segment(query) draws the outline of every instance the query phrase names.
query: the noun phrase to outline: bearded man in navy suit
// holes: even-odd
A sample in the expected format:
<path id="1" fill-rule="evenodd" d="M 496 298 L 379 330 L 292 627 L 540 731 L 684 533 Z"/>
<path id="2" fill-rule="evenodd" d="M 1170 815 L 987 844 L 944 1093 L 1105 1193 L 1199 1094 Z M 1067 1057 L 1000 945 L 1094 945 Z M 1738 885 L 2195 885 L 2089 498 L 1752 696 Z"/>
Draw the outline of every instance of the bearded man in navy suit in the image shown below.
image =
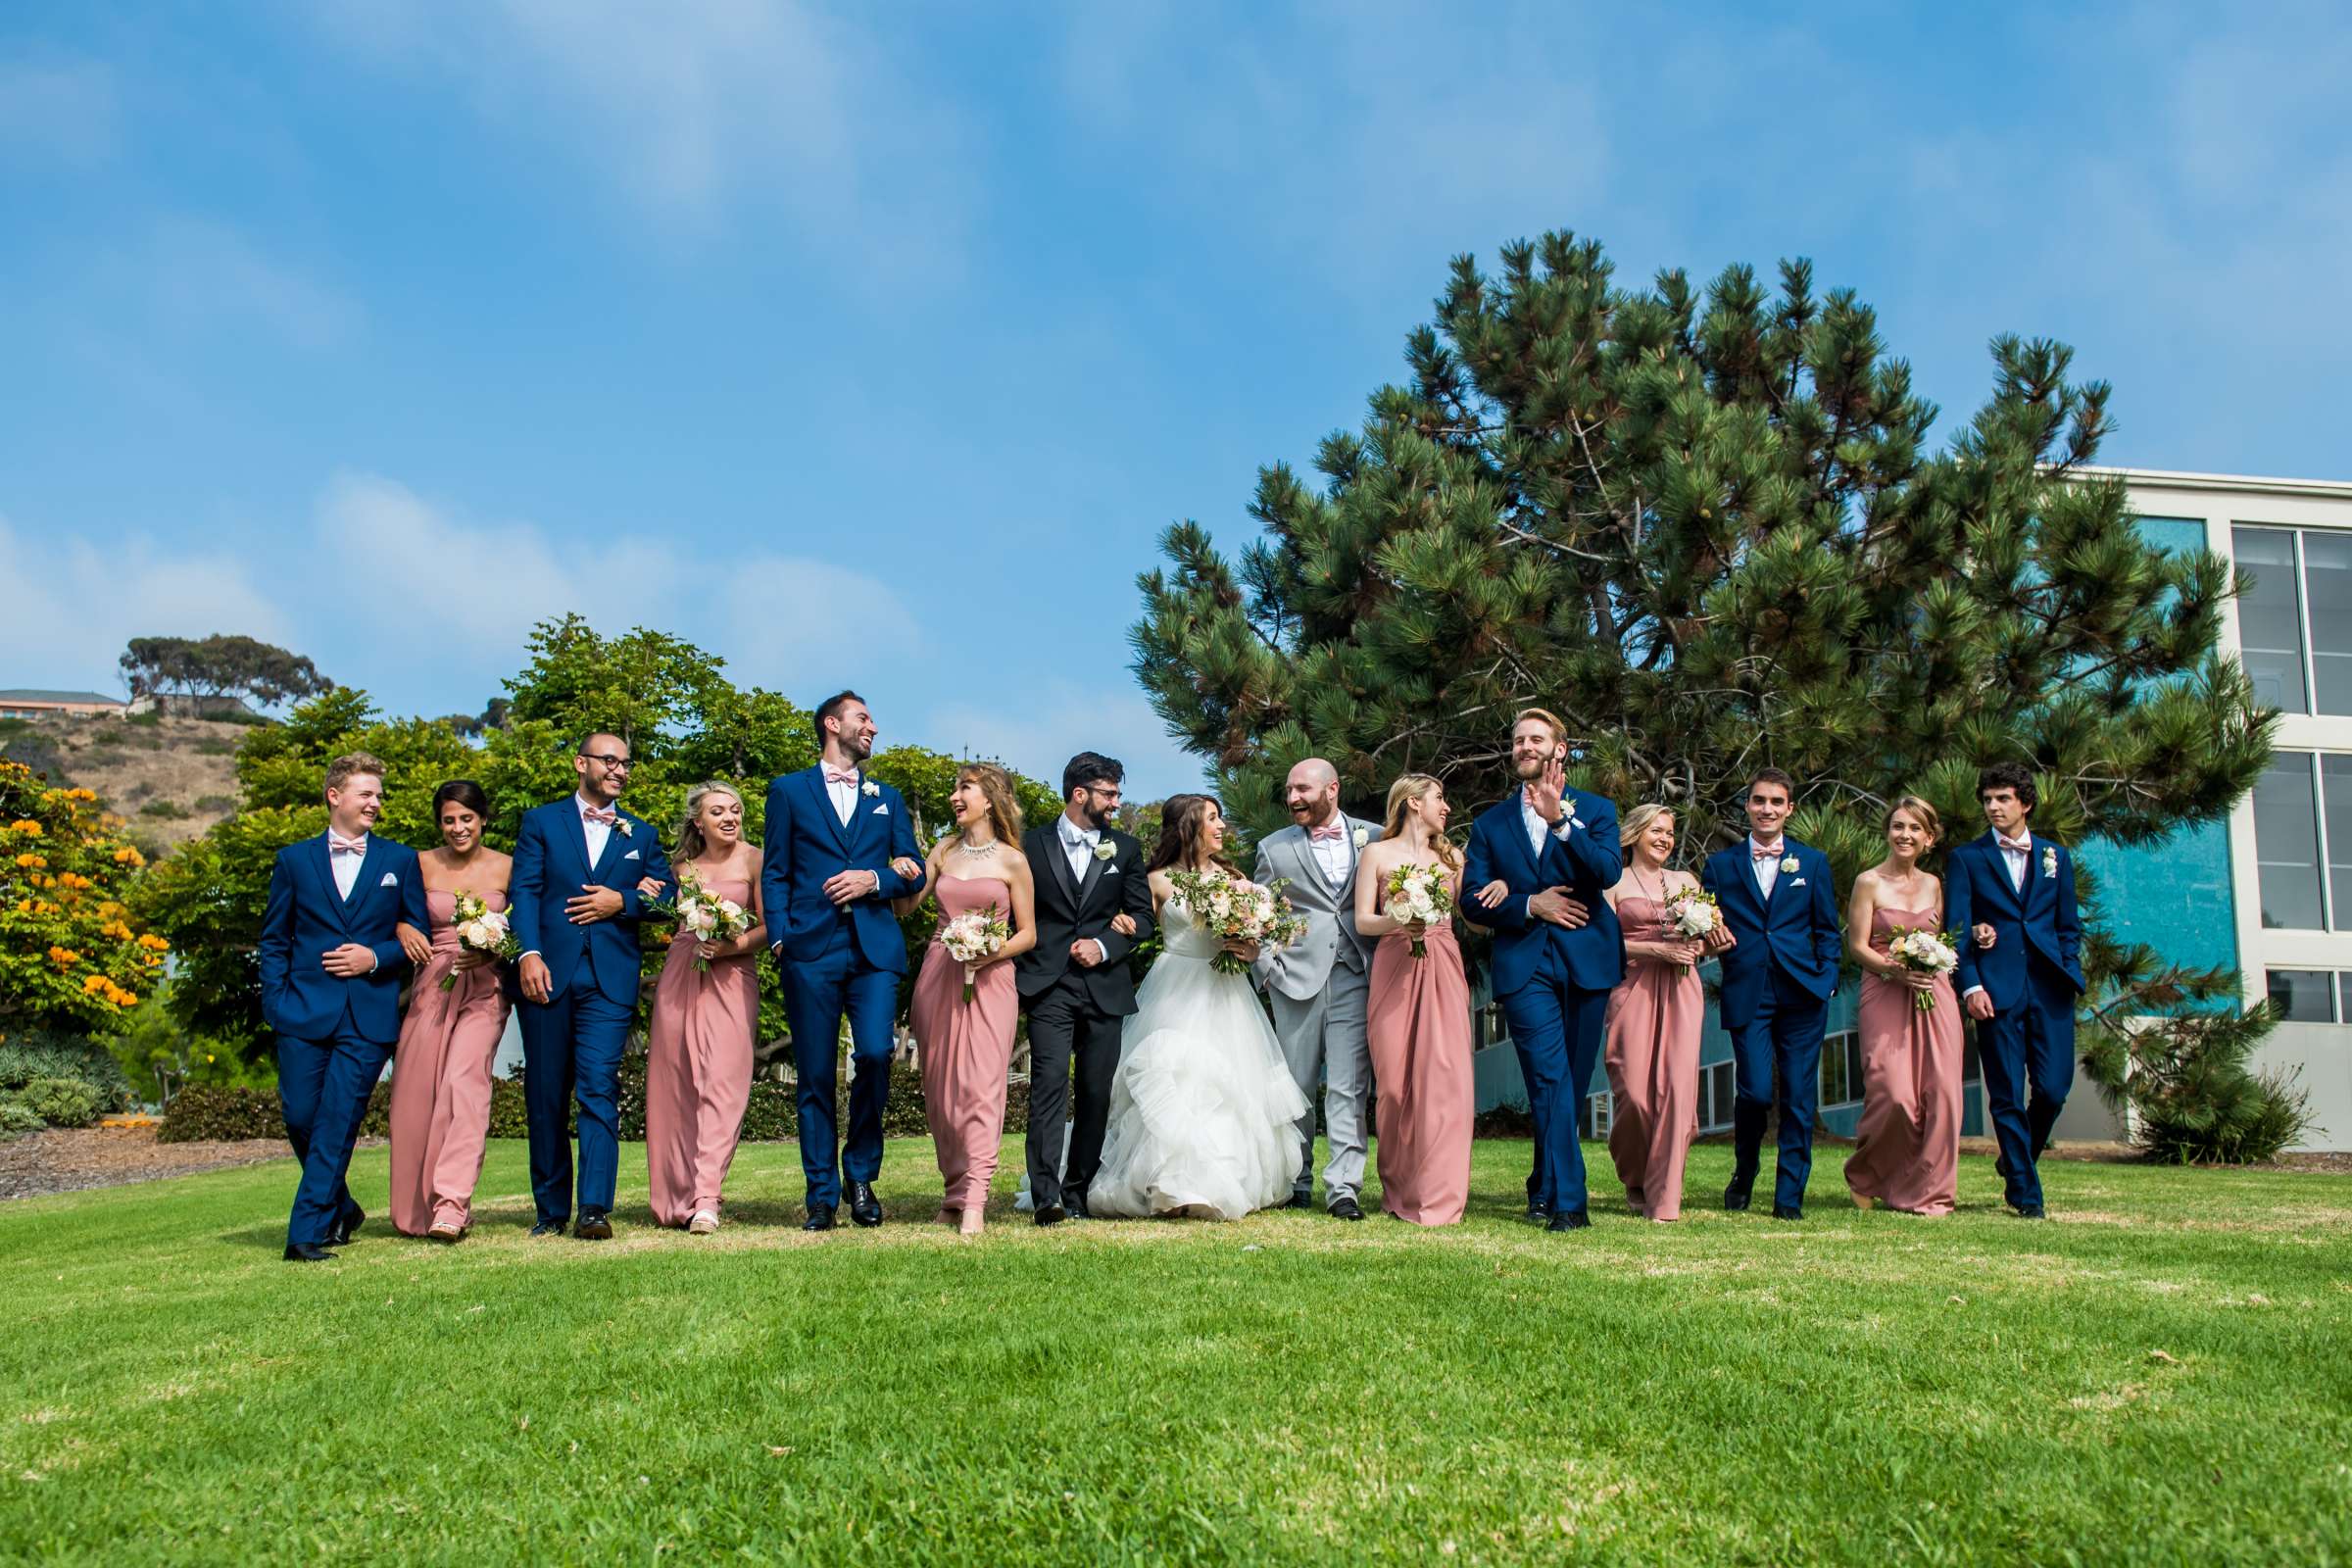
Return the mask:
<path id="1" fill-rule="evenodd" d="M 430 927 L 416 852 L 371 833 L 383 793 L 384 763 L 363 752 L 337 758 L 325 770 L 326 832 L 280 850 L 273 866 L 257 954 L 264 1018 L 276 1036 L 281 1105 L 290 1140 L 303 1168 L 289 1221 L 285 1257 L 296 1262 L 331 1260 L 327 1248 L 348 1245 L 366 1218 L 344 1181 L 362 1118 L 399 1032 L 399 990 L 409 964 L 396 929 L 403 921 L 421 931 Z"/>
<path id="2" fill-rule="evenodd" d="M 576 1101 L 578 1135 L 577 1222 L 572 1233 L 581 1240 L 609 1240 L 617 1169 L 618 1073 L 639 998 L 642 957 L 639 929 L 649 905 L 674 889 L 670 867 L 652 824 L 617 808 L 632 767 L 629 745 L 610 731 L 583 736 L 572 759 L 579 784 L 573 795 L 524 812 L 514 855 L 509 896 L 512 929 L 525 949 L 517 964 L 531 1175 L 537 1214 L 532 1235 L 561 1235 L 574 1213 L 573 1163 L 565 1113 Z"/>
<path id="3" fill-rule="evenodd" d="M 1761 1138 L 1775 1101 L 1776 1075 L 1780 1114 L 1774 1217 L 1799 1221 L 1810 1169 L 1828 1000 L 1835 994 L 1841 956 L 1840 929 L 1829 859 L 1820 851 L 1787 837 L 1783 830 L 1793 804 L 1793 779 L 1778 768 L 1760 769 L 1747 785 L 1746 810 L 1751 830 L 1741 842 L 1707 858 L 1700 882 L 1717 900 L 1723 919 L 1708 948 L 1721 957 L 1720 1016 L 1733 1042 L 1735 1056 L 1735 1171 L 1724 1196 L 1727 1210 L 1747 1209 L 1760 1160 Z"/>
<path id="4" fill-rule="evenodd" d="M 2032 772 L 2010 762 L 1982 770 L 1978 792 L 1990 831 L 1953 850 L 1946 875 L 1946 919 L 1958 956 L 1956 978 L 1964 1009 L 1976 1026 L 1988 1111 L 1994 1125 L 2007 1204 L 2022 1217 L 2039 1219 L 2046 1212 L 2036 1164 L 2075 1078 L 2075 1002 L 2085 987 L 2079 960 L 2081 937 L 2071 855 L 2064 846 L 2033 834 L 2028 821 L 2038 800 Z"/>
<path id="5" fill-rule="evenodd" d="M 798 1079 L 799 1143 L 807 1190 L 805 1231 L 833 1229 L 846 1176 L 852 1219 L 863 1228 L 881 1224 L 884 1214 L 871 1185 L 879 1174 L 899 985 L 908 969 L 906 942 L 890 902 L 923 886 L 910 814 L 899 790 L 862 773 L 878 729 L 860 696 L 844 690 L 819 705 L 815 719 L 822 752 L 817 766 L 775 778 L 767 791 L 763 833 L 762 908 L 782 978 Z M 856 1064 L 846 1136 L 837 1143 L 835 1107 L 840 1030 L 846 1013 Z"/>

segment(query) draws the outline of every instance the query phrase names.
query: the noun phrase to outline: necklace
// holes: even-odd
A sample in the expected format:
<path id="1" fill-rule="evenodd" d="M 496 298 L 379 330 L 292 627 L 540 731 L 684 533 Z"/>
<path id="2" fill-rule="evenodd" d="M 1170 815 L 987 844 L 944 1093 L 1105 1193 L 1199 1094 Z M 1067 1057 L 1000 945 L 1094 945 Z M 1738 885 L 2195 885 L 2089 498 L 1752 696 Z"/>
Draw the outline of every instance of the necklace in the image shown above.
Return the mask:
<path id="1" fill-rule="evenodd" d="M 1638 865 L 1633 872 L 1638 889 L 1646 897 L 1652 897 L 1653 901 L 1661 904 L 1665 902 L 1663 881 L 1661 880 L 1658 893 L 1652 895 L 1649 889 L 1642 881 Z"/>
<path id="2" fill-rule="evenodd" d="M 999 841 L 992 840 L 977 844 L 959 838 L 958 849 L 964 856 L 977 859 L 987 859 L 996 856 L 1000 848 Z"/>

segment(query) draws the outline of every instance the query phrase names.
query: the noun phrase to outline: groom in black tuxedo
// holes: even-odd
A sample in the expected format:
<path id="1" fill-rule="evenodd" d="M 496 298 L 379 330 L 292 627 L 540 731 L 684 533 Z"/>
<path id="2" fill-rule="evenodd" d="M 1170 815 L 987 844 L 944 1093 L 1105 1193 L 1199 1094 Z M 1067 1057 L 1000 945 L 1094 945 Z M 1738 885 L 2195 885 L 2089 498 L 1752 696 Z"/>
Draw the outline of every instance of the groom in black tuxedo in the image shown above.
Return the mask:
<path id="1" fill-rule="evenodd" d="M 1035 948 L 1015 958 L 1017 988 L 1028 1019 L 1032 1058 L 1026 1155 L 1035 1221 L 1048 1226 L 1086 1212 L 1086 1191 L 1100 1163 L 1124 1017 L 1137 1010 L 1126 956 L 1153 930 L 1152 905 L 1140 843 L 1108 825 L 1120 803 L 1123 767 L 1117 760 L 1089 752 L 1071 758 L 1063 776 L 1065 809 L 1057 818 L 1027 831 L 1022 846 L 1035 877 Z M 1066 1183 L 1061 1168 L 1065 1119 L 1070 1121 Z M 1071 1116 L 1072 1064 L 1076 1069 L 1076 1108 Z M 1130 929 L 1112 924 L 1123 913 Z"/>

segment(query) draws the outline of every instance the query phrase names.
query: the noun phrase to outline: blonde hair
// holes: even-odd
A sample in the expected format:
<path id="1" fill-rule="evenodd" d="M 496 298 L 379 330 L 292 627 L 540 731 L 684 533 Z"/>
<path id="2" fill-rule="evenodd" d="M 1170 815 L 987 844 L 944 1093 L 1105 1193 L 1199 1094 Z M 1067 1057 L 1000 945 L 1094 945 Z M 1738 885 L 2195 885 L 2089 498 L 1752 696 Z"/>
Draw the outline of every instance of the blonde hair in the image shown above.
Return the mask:
<path id="1" fill-rule="evenodd" d="M 1395 780 L 1388 794 L 1384 837 L 1396 840 L 1403 832 L 1407 807 L 1425 796 L 1433 789 L 1442 789 L 1442 781 L 1433 775 L 1422 773 L 1405 773 Z M 1449 869 L 1458 869 L 1463 861 L 1460 852 L 1445 834 L 1438 834 L 1434 842 L 1440 863 Z"/>
<path id="2" fill-rule="evenodd" d="M 1890 828 L 1895 812 L 1908 810 L 1924 824 L 1932 846 L 1940 839 L 1940 818 L 1935 808 L 1919 796 L 1906 794 L 1895 799 L 1888 807 L 1883 828 Z"/>
<path id="3" fill-rule="evenodd" d="M 979 785 L 988 805 L 991 825 L 998 842 L 1017 846 L 1023 830 L 1023 813 L 1014 795 L 1008 774 L 1004 768 L 989 762 L 967 762 L 959 768 L 955 781 L 957 786 L 969 780 Z M 960 826 L 952 823 L 948 835 L 960 844 L 963 836 Z"/>
<path id="4" fill-rule="evenodd" d="M 323 789 L 327 794 L 340 791 L 352 777 L 364 774 L 376 777 L 381 784 L 385 776 L 385 764 L 370 753 L 355 752 L 335 758 L 325 769 Z"/>
<path id="5" fill-rule="evenodd" d="M 1513 726 L 1514 733 L 1518 726 L 1532 719 L 1543 723 L 1550 730 L 1556 743 L 1564 743 L 1567 738 L 1567 730 L 1564 721 L 1548 710 L 1539 707 L 1531 707 L 1520 710 L 1514 719 Z"/>
<path id="6" fill-rule="evenodd" d="M 744 805 L 741 793 L 730 784 L 719 780 L 711 780 L 693 786 L 686 796 L 683 819 L 677 828 L 675 858 L 681 861 L 698 859 L 707 846 L 707 840 L 699 821 L 700 812 L 707 800 L 714 795 L 722 795 L 736 801 L 740 808 Z"/>
<path id="7" fill-rule="evenodd" d="M 1632 847 L 1642 836 L 1650 824 L 1661 815 L 1671 818 L 1675 815 L 1673 808 L 1659 802 L 1645 802 L 1635 807 L 1621 819 L 1621 849 Z"/>

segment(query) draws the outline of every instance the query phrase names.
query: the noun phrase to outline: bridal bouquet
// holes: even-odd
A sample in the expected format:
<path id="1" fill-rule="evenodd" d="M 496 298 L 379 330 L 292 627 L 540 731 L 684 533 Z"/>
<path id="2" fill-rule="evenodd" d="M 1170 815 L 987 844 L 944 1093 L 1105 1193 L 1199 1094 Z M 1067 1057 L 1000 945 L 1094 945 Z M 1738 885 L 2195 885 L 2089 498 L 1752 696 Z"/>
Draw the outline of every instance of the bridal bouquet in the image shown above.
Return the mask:
<path id="1" fill-rule="evenodd" d="M 1716 897 L 1694 885 L 1688 885 L 1674 891 L 1665 902 L 1666 927 L 1675 935 L 1685 940 L 1704 940 L 1722 928 L 1723 920 Z M 1694 966 L 1686 964 L 1681 966 L 1687 972 Z"/>
<path id="2" fill-rule="evenodd" d="M 1394 867 L 1385 881 L 1386 912 L 1396 920 L 1427 926 L 1446 920 L 1453 911 L 1453 900 L 1446 871 L 1439 865 L 1408 863 Z M 1410 951 L 1415 958 L 1426 957 L 1425 937 L 1413 936 Z"/>
<path id="3" fill-rule="evenodd" d="M 961 963 L 963 970 L 963 998 L 967 1003 L 974 998 L 977 967 L 1003 949 L 1012 933 L 1008 924 L 993 904 L 984 908 L 966 911 L 943 922 L 937 931 L 937 939 L 950 957 Z"/>
<path id="4" fill-rule="evenodd" d="M 704 888 L 691 870 L 679 869 L 676 895 L 673 903 L 647 906 L 652 910 L 677 919 L 680 934 L 702 943 L 723 943 L 743 936 L 751 928 L 751 916 L 743 906 Z M 698 972 L 709 973 L 710 963 L 698 951 L 695 962 Z"/>
<path id="5" fill-rule="evenodd" d="M 1935 975 L 1947 974 L 1956 968 L 1957 953 L 1947 939 L 1939 932 L 1897 927 L 1893 933 L 1887 954 L 1908 971 Z M 1933 991 L 1913 992 L 1915 1009 L 1923 1012 L 1934 1011 L 1936 1004 Z"/>
<path id="6" fill-rule="evenodd" d="M 1172 886 L 1203 928 L 1221 940 L 1254 942 L 1262 949 L 1290 946 L 1305 931 L 1305 922 L 1281 892 L 1288 882 L 1280 879 L 1263 886 L 1219 870 L 1200 872 L 1179 870 L 1169 873 Z M 1224 974 L 1247 974 L 1250 966 L 1237 955 L 1221 949 L 1210 960 L 1213 969 Z"/>
<path id="7" fill-rule="evenodd" d="M 471 893 L 460 893 L 455 896 L 453 921 L 461 949 L 487 956 L 494 962 L 509 961 L 519 956 L 521 943 L 512 932 L 508 916 L 503 912 L 490 909 L 483 896 Z M 454 989 L 458 976 L 454 967 L 440 980 L 440 989 L 446 992 Z"/>

